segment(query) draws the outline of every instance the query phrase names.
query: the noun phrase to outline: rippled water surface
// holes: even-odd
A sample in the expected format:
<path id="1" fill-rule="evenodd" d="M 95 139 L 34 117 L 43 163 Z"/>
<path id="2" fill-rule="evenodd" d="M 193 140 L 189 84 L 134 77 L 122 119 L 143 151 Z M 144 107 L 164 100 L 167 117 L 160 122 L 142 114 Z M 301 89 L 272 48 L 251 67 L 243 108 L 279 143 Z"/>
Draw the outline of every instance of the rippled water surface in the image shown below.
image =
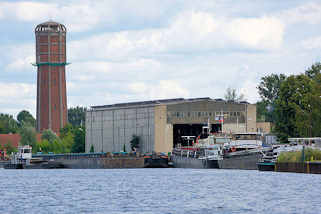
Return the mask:
<path id="1" fill-rule="evenodd" d="M 8 170 L 0 169 L 0 213 L 227 213 L 309 213 L 314 214 L 321 213 L 321 175 L 232 170 L 221 170 L 211 169 L 207 170 L 183 169 L 114 169 L 84 170 L 68 169 L 46 170 Z"/>

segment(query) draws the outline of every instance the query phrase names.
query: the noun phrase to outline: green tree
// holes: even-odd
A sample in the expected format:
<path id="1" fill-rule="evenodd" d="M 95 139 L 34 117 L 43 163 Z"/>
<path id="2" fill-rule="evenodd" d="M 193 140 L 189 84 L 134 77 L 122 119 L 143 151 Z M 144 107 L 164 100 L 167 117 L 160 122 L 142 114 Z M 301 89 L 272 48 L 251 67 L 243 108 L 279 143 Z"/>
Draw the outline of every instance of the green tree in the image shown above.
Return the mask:
<path id="1" fill-rule="evenodd" d="M 1 113 L 0 116 L 0 134 L 17 133 L 18 129 L 18 124 L 16 120 L 15 119 L 14 120 L 12 115 L 6 114 Z"/>
<path id="2" fill-rule="evenodd" d="M 90 153 L 94 153 L 94 146 L 92 144 L 90 148 Z"/>
<path id="3" fill-rule="evenodd" d="M 29 145 L 34 146 L 36 143 L 36 132 L 34 127 L 28 126 L 22 126 L 19 132 L 19 133 L 21 137 L 20 143 L 23 145 Z"/>
<path id="4" fill-rule="evenodd" d="M 321 86 L 319 80 L 321 81 L 321 74 L 316 74 L 313 79 L 309 82 L 309 86 L 304 85 L 303 87 L 308 91 L 304 94 L 302 96 L 300 104 L 295 106 L 296 112 L 296 126 L 298 130 L 300 136 L 312 137 L 316 137 L 320 136 L 321 132 L 321 107 L 320 109 L 321 103 Z"/>
<path id="5" fill-rule="evenodd" d="M 321 63 L 319 62 L 318 62 L 314 64 L 309 68 L 305 71 L 305 76 L 306 74 L 309 78 L 314 79 L 317 75 L 321 73 Z"/>
<path id="6" fill-rule="evenodd" d="M 263 122 L 268 121 L 267 116 L 269 114 L 267 109 L 267 105 L 262 101 L 260 101 L 256 103 L 257 113 L 257 121 Z"/>
<path id="7" fill-rule="evenodd" d="M 306 75 L 303 74 L 299 75 L 293 75 L 288 77 L 281 85 L 279 96 L 276 100 L 276 113 L 277 117 L 275 125 L 275 130 L 277 133 L 279 138 L 282 142 L 286 142 L 288 137 L 311 137 L 320 135 L 321 119 L 321 112 L 320 108 L 321 104 L 321 90 L 319 82 L 321 78 L 320 74 L 315 75 L 313 79 Z"/>
<path id="8" fill-rule="evenodd" d="M 73 133 L 74 129 L 74 127 L 69 123 L 67 123 L 64 127 L 60 129 L 60 138 L 63 138 L 70 133 Z"/>
<path id="9" fill-rule="evenodd" d="M 7 154 L 10 155 L 12 153 L 14 153 L 18 151 L 16 147 L 14 147 L 10 141 L 8 143 L 4 145 L 4 149 L 5 149 Z"/>
<path id="10" fill-rule="evenodd" d="M 72 132 L 68 132 L 62 139 L 61 137 L 61 141 L 64 147 L 64 152 L 66 153 L 70 153 L 73 145 L 74 143 L 74 134 Z"/>
<path id="11" fill-rule="evenodd" d="M 284 80 L 285 82 L 286 76 L 283 74 L 278 75 L 276 74 L 272 74 L 261 78 L 261 82 L 259 84 L 257 88 L 260 96 L 261 97 L 263 102 L 264 102 L 268 105 L 273 105 L 276 99 L 278 98 L 280 90 L 281 85 Z"/>
<path id="12" fill-rule="evenodd" d="M 259 117 L 257 118 L 263 118 L 267 122 L 275 122 L 277 118 L 275 110 L 276 106 L 276 100 L 279 96 L 281 84 L 286 80 L 286 76 L 283 74 L 272 74 L 261 78 L 261 82 L 259 84 L 257 88 L 262 101 L 259 102 L 257 106 L 258 107 L 258 111 L 257 113 Z"/>
<path id="13" fill-rule="evenodd" d="M 54 141 L 58 141 L 60 140 L 58 136 L 51 130 L 47 129 L 49 130 L 44 130 L 42 133 L 41 140 L 46 140 L 50 143 L 53 143 Z"/>
<path id="14" fill-rule="evenodd" d="M 34 117 L 27 111 L 26 110 L 22 110 L 22 111 L 18 113 L 17 118 L 20 127 L 24 125 L 35 127 L 36 123 L 36 121 Z"/>
<path id="15" fill-rule="evenodd" d="M 44 153 L 45 154 L 49 154 L 47 153 L 52 152 L 52 149 L 50 144 L 48 140 L 41 140 L 41 141 L 36 143 L 35 147 L 33 147 L 33 153 L 40 152 Z"/>
<path id="16" fill-rule="evenodd" d="M 85 127 L 86 115 L 86 107 L 80 107 L 78 106 L 73 108 L 73 107 L 68 109 L 68 120 L 70 124 L 74 127 L 78 127 L 82 126 Z"/>
<path id="17" fill-rule="evenodd" d="M 136 135 L 133 135 L 131 140 L 130 143 L 132 151 L 134 151 L 140 147 L 139 145 L 140 143 L 140 137 Z"/>
<path id="18" fill-rule="evenodd" d="M 64 146 L 65 150 L 66 153 L 70 153 L 72 148 L 72 146 L 74 143 L 74 127 L 69 123 L 68 122 L 60 131 L 60 138 Z"/>
<path id="19" fill-rule="evenodd" d="M 244 95 L 242 94 L 237 95 L 239 94 L 237 94 L 236 89 L 235 89 L 228 87 L 224 96 L 225 100 L 230 101 L 238 102 L 240 101 L 244 101 Z"/>
<path id="20" fill-rule="evenodd" d="M 81 153 L 85 152 L 85 132 L 84 128 L 77 128 L 76 130 L 75 128 L 74 135 L 74 144 L 72 145 L 71 152 L 74 153 Z"/>

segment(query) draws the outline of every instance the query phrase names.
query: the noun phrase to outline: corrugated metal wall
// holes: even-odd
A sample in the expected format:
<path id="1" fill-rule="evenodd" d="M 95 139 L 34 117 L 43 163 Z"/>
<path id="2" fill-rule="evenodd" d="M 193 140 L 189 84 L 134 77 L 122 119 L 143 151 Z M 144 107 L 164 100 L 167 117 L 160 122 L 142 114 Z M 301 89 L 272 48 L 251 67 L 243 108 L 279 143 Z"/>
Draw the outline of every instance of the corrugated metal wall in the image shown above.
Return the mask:
<path id="1" fill-rule="evenodd" d="M 86 115 L 86 152 L 89 152 L 91 145 L 94 145 L 95 152 L 119 152 L 123 150 L 124 144 L 127 152 L 131 151 L 130 142 L 134 134 L 138 135 L 141 139 L 140 144 L 141 146 L 140 151 L 145 153 L 154 151 L 154 138 L 155 134 L 154 125 L 154 107 L 139 107 L 135 108 L 118 109 L 108 110 L 110 109 L 102 110 L 96 110 L 88 111 Z"/>

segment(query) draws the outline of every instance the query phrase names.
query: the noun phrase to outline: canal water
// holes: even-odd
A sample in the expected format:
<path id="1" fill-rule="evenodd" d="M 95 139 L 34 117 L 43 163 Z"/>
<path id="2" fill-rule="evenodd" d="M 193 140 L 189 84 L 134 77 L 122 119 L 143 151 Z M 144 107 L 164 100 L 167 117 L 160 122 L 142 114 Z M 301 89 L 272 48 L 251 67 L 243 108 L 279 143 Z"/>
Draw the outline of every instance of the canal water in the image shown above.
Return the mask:
<path id="1" fill-rule="evenodd" d="M 8 170 L 0 169 L 0 213 L 103 213 L 222 213 L 226 214 L 235 213 L 309 213 L 313 214 L 321 213 L 321 175 L 234 170 L 196 169 L 113 169 L 81 170 L 71 169 L 43 170 Z"/>

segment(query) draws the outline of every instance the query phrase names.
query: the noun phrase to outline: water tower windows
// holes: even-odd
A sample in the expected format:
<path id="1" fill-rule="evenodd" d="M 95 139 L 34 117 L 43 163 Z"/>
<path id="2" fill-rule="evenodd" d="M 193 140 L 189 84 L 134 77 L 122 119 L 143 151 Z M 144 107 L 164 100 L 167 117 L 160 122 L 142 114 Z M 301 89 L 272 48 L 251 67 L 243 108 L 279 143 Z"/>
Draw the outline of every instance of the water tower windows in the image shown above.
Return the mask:
<path id="1" fill-rule="evenodd" d="M 39 42 L 42 43 L 48 43 L 48 36 L 39 36 Z"/>
<path id="2" fill-rule="evenodd" d="M 54 31 L 58 31 L 58 26 L 57 25 L 55 26 L 50 26 L 50 30 Z"/>
<path id="3" fill-rule="evenodd" d="M 51 36 L 50 40 L 52 44 L 53 43 L 57 43 L 59 40 L 59 36 Z"/>
<path id="4" fill-rule="evenodd" d="M 48 55 L 40 55 L 40 61 L 43 62 L 48 62 Z"/>
<path id="5" fill-rule="evenodd" d="M 48 51 L 48 45 L 40 45 L 40 53 L 47 53 Z"/>
<path id="6" fill-rule="evenodd" d="M 50 47 L 51 53 L 58 53 L 59 51 L 59 46 L 57 45 L 51 45 L 51 49 Z"/>
<path id="7" fill-rule="evenodd" d="M 51 62 L 59 62 L 59 55 L 55 55 L 53 54 L 50 56 Z"/>

